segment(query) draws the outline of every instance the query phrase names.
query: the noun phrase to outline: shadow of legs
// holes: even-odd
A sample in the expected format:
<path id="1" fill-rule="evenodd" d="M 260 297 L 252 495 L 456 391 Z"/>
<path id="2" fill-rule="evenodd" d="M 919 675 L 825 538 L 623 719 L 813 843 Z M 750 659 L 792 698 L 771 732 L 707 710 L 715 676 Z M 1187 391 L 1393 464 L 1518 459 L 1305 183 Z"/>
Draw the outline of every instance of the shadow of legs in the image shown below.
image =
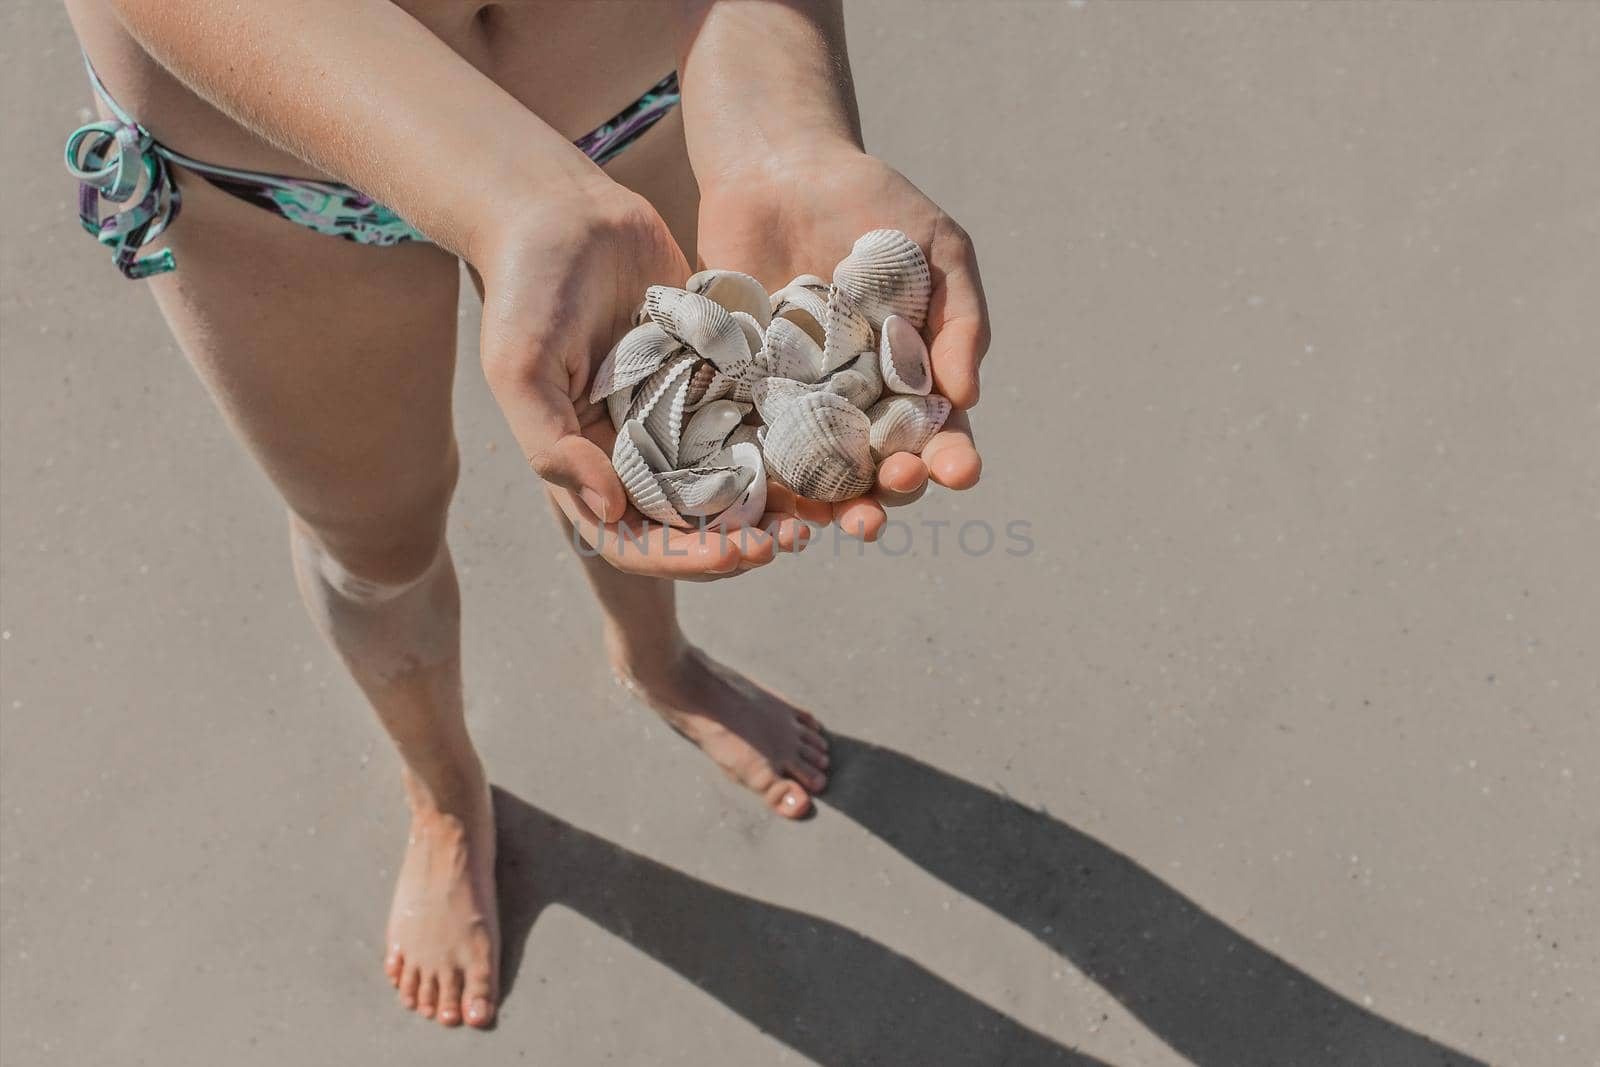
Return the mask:
<path id="1" fill-rule="evenodd" d="M 1132 860 L 1073 828 L 901 754 L 832 734 L 833 774 L 824 800 L 947 884 L 1033 934 L 1110 992 L 1156 1035 L 1199 1067 L 1333 1067 L 1337 1065 L 1482 1066 L 1481 1062 L 1397 1025 L 1346 999 L 1214 918 Z"/>
<path id="2" fill-rule="evenodd" d="M 1106 1067 L 1101 1061 L 1063 1047 L 966 994 L 914 962 L 869 939 L 829 921 L 720 889 L 557 820 L 498 788 L 494 795 L 499 832 L 498 868 L 504 945 L 502 986 L 509 991 L 534 919 L 547 904 L 568 906 L 670 968 L 760 1028 L 818 1063 L 848 1067 L 884 1064 L 1052 1065 Z"/>

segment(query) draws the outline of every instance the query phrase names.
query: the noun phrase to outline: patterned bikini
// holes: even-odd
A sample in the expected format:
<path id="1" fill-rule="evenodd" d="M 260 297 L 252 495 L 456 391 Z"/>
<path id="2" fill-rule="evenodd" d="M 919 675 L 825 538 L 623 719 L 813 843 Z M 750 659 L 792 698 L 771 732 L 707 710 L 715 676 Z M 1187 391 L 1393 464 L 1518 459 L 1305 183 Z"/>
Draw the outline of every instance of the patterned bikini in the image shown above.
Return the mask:
<path id="1" fill-rule="evenodd" d="M 168 169 L 174 164 L 197 174 L 217 188 L 301 226 L 358 243 L 385 246 L 427 239 L 392 210 L 347 185 L 229 168 L 191 159 L 155 141 L 149 132 L 115 102 L 85 56 L 85 65 L 95 92 L 115 118 L 82 126 L 66 140 L 65 166 L 80 183 L 79 214 L 84 229 L 113 251 L 113 262 L 129 280 L 174 270 L 175 262 L 170 248 L 142 256 L 140 250 L 155 239 L 178 217 L 182 196 Z M 640 137 L 680 101 L 676 72 L 669 74 L 619 114 L 574 142 L 595 164 L 604 165 Z M 138 201 L 102 219 L 99 199 L 127 205 L 142 188 Z"/>

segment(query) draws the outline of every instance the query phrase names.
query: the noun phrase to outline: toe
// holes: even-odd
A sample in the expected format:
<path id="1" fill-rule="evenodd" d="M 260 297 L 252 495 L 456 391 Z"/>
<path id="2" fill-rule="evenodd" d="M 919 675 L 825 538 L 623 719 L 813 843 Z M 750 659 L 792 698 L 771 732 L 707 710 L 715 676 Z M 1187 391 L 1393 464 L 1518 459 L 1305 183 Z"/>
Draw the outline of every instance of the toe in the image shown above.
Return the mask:
<path id="1" fill-rule="evenodd" d="M 801 741 L 800 756 L 809 764 L 820 770 L 826 770 L 830 765 L 831 760 L 826 750 Z"/>
<path id="2" fill-rule="evenodd" d="M 826 787 L 827 781 L 826 775 L 803 758 L 798 756 L 785 765 L 785 772 L 804 786 L 806 790 L 813 794 L 821 793 Z"/>
<path id="3" fill-rule="evenodd" d="M 465 1010 L 465 1019 L 468 1024 L 477 1027 L 486 1027 L 492 1022 L 495 1011 L 495 1001 L 493 977 L 491 970 L 486 966 L 476 966 L 468 970 L 463 998 Z"/>
<path id="4" fill-rule="evenodd" d="M 462 1020 L 461 998 L 463 985 L 462 973 L 457 969 L 451 968 L 442 980 L 437 1017 L 441 1024 L 452 1027 L 460 1024 Z"/>
<path id="5" fill-rule="evenodd" d="M 417 1006 L 418 993 L 421 977 L 420 969 L 408 961 L 405 965 L 399 987 L 399 997 L 402 1003 L 407 1009 L 415 1010 Z"/>
<path id="6" fill-rule="evenodd" d="M 806 726 L 800 726 L 798 731 L 800 743 L 803 745 L 825 753 L 830 749 L 825 737 L 820 731 Z"/>
<path id="7" fill-rule="evenodd" d="M 422 979 L 418 997 L 418 1011 L 424 1018 L 433 1018 L 437 1009 L 439 991 L 437 977 L 431 973 Z"/>
<path id="8" fill-rule="evenodd" d="M 820 734 L 823 728 L 820 722 L 809 712 L 802 709 L 795 709 L 794 714 L 796 719 L 804 726 Z"/>
<path id="9" fill-rule="evenodd" d="M 790 779 L 779 779 L 768 788 L 765 794 L 765 799 L 769 806 L 781 815 L 790 818 L 801 818 L 810 811 L 810 799 L 800 784 Z"/>
<path id="10" fill-rule="evenodd" d="M 392 985 L 398 989 L 403 972 L 404 957 L 399 945 L 397 943 L 391 945 L 384 962 L 384 970 Z"/>

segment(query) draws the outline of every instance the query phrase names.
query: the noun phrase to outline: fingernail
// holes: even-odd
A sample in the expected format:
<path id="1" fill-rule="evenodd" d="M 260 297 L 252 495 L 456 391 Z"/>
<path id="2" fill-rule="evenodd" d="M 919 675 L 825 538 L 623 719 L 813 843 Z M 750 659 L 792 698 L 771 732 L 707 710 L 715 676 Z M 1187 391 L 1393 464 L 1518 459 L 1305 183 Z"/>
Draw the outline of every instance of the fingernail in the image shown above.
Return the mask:
<path id="1" fill-rule="evenodd" d="M 606 513 L 607 504 L 604 496 L 594 490 L 584 487 L 580 492 L 580 497 L 593 513 L 603 522 L 609 521 L 609 517 Z"/>

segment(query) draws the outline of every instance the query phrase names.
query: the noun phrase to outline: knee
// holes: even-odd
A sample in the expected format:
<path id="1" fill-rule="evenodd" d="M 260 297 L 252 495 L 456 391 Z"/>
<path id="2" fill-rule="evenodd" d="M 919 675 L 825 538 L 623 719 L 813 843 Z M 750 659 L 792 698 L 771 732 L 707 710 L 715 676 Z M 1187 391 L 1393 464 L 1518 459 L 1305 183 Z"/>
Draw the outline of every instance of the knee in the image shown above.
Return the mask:
<path id="1" fill-rule="evenodd" d="M 449 500 L 456 480 L 453 464 L 447 479 L 408 501 L 389 497 L 381 506 L 336 516 L 290 513 L 291 537 L 297 567 L 343 600 L 364 604 L 379 604 L 395 599 L 426 582 L 445 557 L 445 530 Z"/>

